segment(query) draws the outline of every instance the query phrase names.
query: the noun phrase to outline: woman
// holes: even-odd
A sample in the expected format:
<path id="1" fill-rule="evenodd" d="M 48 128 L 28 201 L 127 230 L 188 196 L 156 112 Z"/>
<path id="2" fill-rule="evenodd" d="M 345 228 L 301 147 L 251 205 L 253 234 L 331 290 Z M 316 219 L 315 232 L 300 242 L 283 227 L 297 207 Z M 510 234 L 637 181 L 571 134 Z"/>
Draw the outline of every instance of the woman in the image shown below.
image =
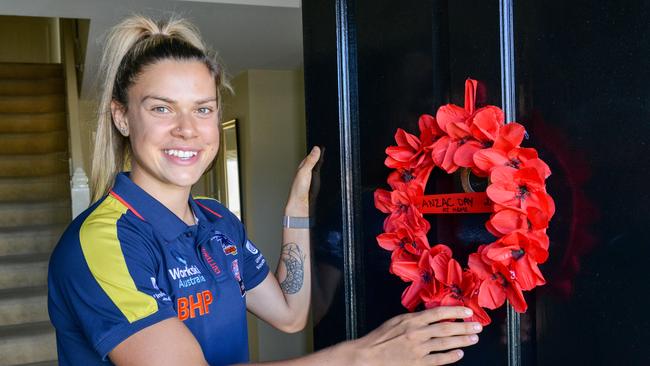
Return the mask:
<path id="1" fill-rule="evenodd" d="M 110 32 L 102 60 L 103 86 L 93 162 L 92 179 L 95 203 L 73 221 L 62 237 L 50 260 L 48 309 L 56 331 L 60 365 L 94 365 L 109 360 L 116 365 L 222 365 L 248 362 L 246 309 L 284 332 L 296 332 L 305 327 L 309 309 L 311 275 L 309 233 L 305 220 L 308 215 L 308 196 L 311 172 L 321 152 L 315 147 L 298 168 L 285 210 L 282 257 L 275 274 L 271 274 L 263 256 L 246 235 L 242 223 L 215 200 L 191 198 L 190 189 L 210 165 L 218 150 L 222 71 L 200 39 L 197 31 L 183 19 L 158 23 L 138 16 L 125 19 Z M 480 326 L 475 323 L 437 322 L 469 317 L 469 308 L 442 307 L 432 310 L 396 317 L 365 337 L 294 360 L 277 363 L 289 365 L 343 364 L 376 365 L 438 365 L 457 361 L 463 354 L 458 348 L 476 343 Z M 130 165 L 130 173 L 121 172 L 124 166 Z"/>

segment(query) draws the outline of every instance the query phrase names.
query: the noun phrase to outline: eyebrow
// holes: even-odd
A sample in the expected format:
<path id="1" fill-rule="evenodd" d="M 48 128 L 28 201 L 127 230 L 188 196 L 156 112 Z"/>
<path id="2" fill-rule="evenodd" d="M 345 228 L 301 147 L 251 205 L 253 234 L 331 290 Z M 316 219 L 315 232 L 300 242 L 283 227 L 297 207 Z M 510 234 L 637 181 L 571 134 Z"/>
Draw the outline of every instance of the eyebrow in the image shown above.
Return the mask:
<path id="1" fill-rule="evenodd" d="M 160 96 L 154 95 L 147 95 L 142 98 L 141 103 L 148 99 L 155 99 L 163 101 L 167 103 L 174 104 L 177 102 L 175 100 Z M 218 99 L 215 97 L 208 97 L 210 98 L 202 99 L 195 101 L 195 104 L 204 104 L 204 103 L 216 101 Z"/>

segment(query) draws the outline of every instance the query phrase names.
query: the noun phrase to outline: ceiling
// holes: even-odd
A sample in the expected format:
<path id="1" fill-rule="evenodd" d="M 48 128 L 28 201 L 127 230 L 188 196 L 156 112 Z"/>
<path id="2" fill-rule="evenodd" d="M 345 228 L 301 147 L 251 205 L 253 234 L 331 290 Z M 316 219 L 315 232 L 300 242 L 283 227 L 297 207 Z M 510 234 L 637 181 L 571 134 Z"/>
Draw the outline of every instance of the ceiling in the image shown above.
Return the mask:
<path id="1" fill-rule="evenodd" d="M 198 26 L 206 42 L 217 50 L 229 74 L 233 76 L 244 70 L 253 69 L 294 69 L 302 65 L 302 32 L 300 0 L 203 0 L 199 1 L 171 0 L 1 0 L 0 4 L 0 15 L 31 16 L 90 19 L 90 29 L 84 77 L 82 88 L 82 98 L 89 98 L 93 96 L 94 83 L 93 76 L 97 74 L 97 65 L 100 58 L 101 40 L 107 29 L 129 14 L 137 13 L 159 18 L 174 13 L 180 14 Z"/>

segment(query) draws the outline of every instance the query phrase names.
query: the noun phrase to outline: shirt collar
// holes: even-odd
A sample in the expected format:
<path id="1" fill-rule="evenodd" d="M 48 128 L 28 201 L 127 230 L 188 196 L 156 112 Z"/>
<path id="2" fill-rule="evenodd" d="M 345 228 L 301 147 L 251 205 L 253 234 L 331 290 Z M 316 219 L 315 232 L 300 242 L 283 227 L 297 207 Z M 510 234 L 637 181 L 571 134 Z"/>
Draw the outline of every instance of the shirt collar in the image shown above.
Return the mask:
<path id="1" fill-rule="evenodd" d="M 177 216 L 161 203 L 133 182 L 129 177 L 128 173 L 122 172 L 116 176 L 115 183 L 110 194 L 127 206 L 138 218 L 148 223 L 168 242 L 174 240 L 180 235 L 187 231 L 190 227 Z M 188 198 L 190 206 L 198 219 L 200 224 L 207 224 L 209 221 L 191 196 Z"/>

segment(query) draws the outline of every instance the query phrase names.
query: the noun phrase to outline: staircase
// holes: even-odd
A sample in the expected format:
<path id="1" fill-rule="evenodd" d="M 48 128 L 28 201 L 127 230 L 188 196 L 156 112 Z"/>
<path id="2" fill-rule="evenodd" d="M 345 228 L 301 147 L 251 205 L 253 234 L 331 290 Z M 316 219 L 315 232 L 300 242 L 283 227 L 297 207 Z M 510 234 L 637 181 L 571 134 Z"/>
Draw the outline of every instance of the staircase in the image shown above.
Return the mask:
<path id="1" fill-rule="evenodd" d="M 58 64 L 0 64 L 0 365 L 57 365 L 56 345 L 54 331 L 49 321 L 47 310 L 47 266 L 50 253 L 66 225 L 71 220 L 67 128 L 65 109 L 65 88 L 62 65 Z"/>

